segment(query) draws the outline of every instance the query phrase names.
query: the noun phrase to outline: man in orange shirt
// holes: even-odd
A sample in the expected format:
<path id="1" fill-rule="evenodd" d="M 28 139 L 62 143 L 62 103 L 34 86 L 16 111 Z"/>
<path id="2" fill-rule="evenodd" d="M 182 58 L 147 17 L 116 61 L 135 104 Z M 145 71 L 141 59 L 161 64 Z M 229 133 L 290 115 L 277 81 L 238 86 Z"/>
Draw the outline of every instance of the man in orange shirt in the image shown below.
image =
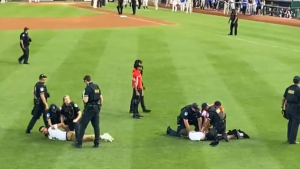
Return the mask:
<path id="1" fill-rule="evenodd" d="M 143 110 L 144 113 L 149 113 L 152 111 L 147 109 L 146 108 L 144 100 L 144 93 L 143 93 L 140 98 L 141 106 Z M 129 113 L 133 113 L 133 103 L 132 105 L 135 96 L 133 94 L 130 104 L 130 109 Z M 142 64 L 142 61 L 140 60 L 136 60 L 134 64 L 133 73 L 137 70 L 135 66 L 139 63 Z M 142 76 L 143 76 L 143 67 L 142 65 L 142 70 L 140 71 Z M 145 88 L 143 84 L 143 83 L 142 81 L 143 89 L 144 91 L 145 89 Z"/>
<path id="2" fill-rule="evenodd" d="M 133 71 L 132 83 L 133 91 L 133 98 L 134 96 L 132 103 L 133 114 L 133 118 L 138 119 L 140 119 L 141 115 L 139 115 L 138 110 L 138 106 L 141 99 L 142 93 L 143 93 L 142 78 L 141 72 L 142 68 L 142 64 L 140 63 L 136 63 L 134 67 L 136 68 L 136 71 Z"/>

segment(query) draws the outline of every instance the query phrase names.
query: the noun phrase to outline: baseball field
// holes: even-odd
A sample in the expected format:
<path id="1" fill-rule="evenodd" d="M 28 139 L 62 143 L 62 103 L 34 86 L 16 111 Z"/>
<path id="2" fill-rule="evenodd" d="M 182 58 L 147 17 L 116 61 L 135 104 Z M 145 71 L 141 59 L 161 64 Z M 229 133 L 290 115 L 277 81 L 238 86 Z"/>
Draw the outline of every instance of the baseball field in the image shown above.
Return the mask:
<path id="1" fill-rule="evenodd" d="M 282 118 L 280 111 L 282 96 L 285 88 L 292 83 L 292 78 L 299 74 L 300 36 L 298 20 L 283 19 L 260 16 L 252 17 L 242 17 L 239 21 L 239 36 L 228 36 L 229 31 L 228 18 L 214 15 L 221 14 L 213 11 L 207 12 L 213 15 L 195 13 L 189 14 L 181 12 L 173 13 L 167 9 L 154 10 L 153 6 L 146 10 L 138 10 L 136 16 L 128 15 L 124 19 L 118 16 L 114 4 L 110 4 L 103 9 L 92 9 L 88 3 L 65 4 L 45 3 L 37 4 L 17 3 L 0 4 L 0 155 L 0 169 L 99 169 L 256 169 L 299 169 L 299 146 L 286 144 L 286 129 L 287 121 Z M 85 143 L 82 149 L 75 149 L 67 142 L 49 140 L 39 133 L 38 129 L 43 123 L 41 118 L 36 124 L 31 134 L 25 134 L 26 127 L 31 117 L 33 86 L 42 72 L 48 76 L 47 85 L 51 97 L 47 102 L 62 105 L 62 97 L 67 94 L 82 108 L 81 94 L 85 86 L 82 79 L 85 74 L 91 75 L 94 82 L 100 85 L 103 93 L 104 101 L 101 113 L 101 133 L 108 132 L 116 140 L 112 143 L 102 142 L 100 149 L 91 149 L 92 143 Z M 168 124 L 176 130 L 176 118 L 182 107 L 190 103 L 213 102 L 220 99 L 227 113 L 228 129 L 242 129 L 250 135 L 252 139 L 222 142 L 216 147 L 210 147 L 208 142 L 195 142 L 166 136 L 165 131 Z M 144 64 L 145 101 L 147 108 L 153 111 L 149 114 L 145 114 L 141 120 L 133 120 L 128 112 L 132 93 L 131 84 L 132 66 L 135 59 L 141 59 Z M 29 34 L 33 41 L 30 47 L 29 65 L 21 65 L 16 61 L 22 53 L 19 47 L 19 36 L 25 26 L 30 28 Z M 86 133 L 93 134 L 93 129 L 89 124 Z M 125 13 L 130 14 L 131 10 L 125 8 Z M 272 24 L 266 22 L 279 23 Z"/>

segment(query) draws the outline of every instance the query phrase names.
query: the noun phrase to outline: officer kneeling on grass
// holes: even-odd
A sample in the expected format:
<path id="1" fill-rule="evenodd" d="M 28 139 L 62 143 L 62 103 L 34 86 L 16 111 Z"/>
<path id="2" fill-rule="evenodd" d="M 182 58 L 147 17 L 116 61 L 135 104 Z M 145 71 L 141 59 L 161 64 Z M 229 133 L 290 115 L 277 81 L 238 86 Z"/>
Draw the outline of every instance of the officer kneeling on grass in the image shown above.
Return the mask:
<path id="1" fill-rule="evenodd" d="M 61 121 L 65 124 L 68 131 L 75 131 L 75 135 L 76 139 L 78 139 L 80 128 L 79 121 L 82 115 L 82 114 L 77 104 L 71 101 L 69 96 L 67 95 L 63 97 L 63 104 L 61 110 Z"/>
<path id="2" fill-rule="evenodd" d="M 300 120 L 300 89 L 298 85 L 299 85 L 300 78 L 299 76 L 295 76 L 293 79 L 293 82 L 294 84 L 286 88 L 285 92 L 284 93 L 282 103 L 282 107 L 281 107 L 284 117 L 288 119 L 287 139 L 288 143 L 291 144 L 296 144 L 300 143 L 296 141 L 297 137 Z M 286 107 L 286 110 L 284 110 L 284 107 Z"/>
<path id="3" fill-rule="evenodd" d="M 190 125 L 194 125 L 195 127 L 195 131 L 199 131 L 199 130 L 201 127 L 202 123 L 202 119 L 200 115 L 200 111 L 199 107 L 197 103 L 192 103 L 194 104 L 188 105 L 182 108 L 180 113 L 178 117 L 177 118 L 177 122 L 178 128 L 177 126 L 177 131 L 172 130 L 170 126 L 167 127 L 167 129 L 166 133 L 171 136 L 180 137 L 182 136 L 187 137 L 190 131 L 192 131 L 190 127 Z"/>
<path id="4" fill-rule="evenodd" d="M 60 119 L 60 115 L 61 109 L 54 104 L 51 104 L 47 112 L 47 117 L 48 125 L 53 129 L 55 129 L 54 125 L 57 124 L 61 123 Z"/>

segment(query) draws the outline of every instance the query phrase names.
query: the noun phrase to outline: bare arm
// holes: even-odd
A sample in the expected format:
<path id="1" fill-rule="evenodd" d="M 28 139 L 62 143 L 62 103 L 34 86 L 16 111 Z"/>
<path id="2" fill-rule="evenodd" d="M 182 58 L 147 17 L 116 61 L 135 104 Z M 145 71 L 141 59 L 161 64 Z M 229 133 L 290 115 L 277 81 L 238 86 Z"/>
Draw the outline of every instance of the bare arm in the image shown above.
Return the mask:
<path id="1" fill-rule="evenodd" d="M 202 124 L 202 118 L 197 118 L 199 129 L 201 132 Z"/>
<path id="2" fill-rule="evenodd" d="M 24 44 L 22 39 L 21 38 L 20 43 L 23 49 L 25 49 Z"/>
<path id="3" fill-rule="evenodd" d="M 102 106 L 103 102 L 103 97 L 104 96 L 100 95 L 100 103 Z"/>
<path id="4" fill-rule="evenodd" d="M 208 130 L 209 124 L 210 124 L 210 120 L 208 118 L 204 123 L 203 125 L 202 132 L 206 132 L 204 131 Z"/>
<path id="5" fill-rule="evenodd" d="M 182 120 L 184 121 L 185 126 L 188 131 L 192 131 L 190 129 L 190 127 L 189 123 L 187 119 Z"/>
<path id="6" fill-rule="evenodd" d="M 49 109 L 48 108 L 48 106 L 44 93 L 41 93 L 40 96 L 42 101 L 45 106 L 45 110 Z"/>
<path id="7" fill-rule="evenodd" d="M 64 115 L 60 115 L 61 124 L 62 123 L 64 122 Z"/>

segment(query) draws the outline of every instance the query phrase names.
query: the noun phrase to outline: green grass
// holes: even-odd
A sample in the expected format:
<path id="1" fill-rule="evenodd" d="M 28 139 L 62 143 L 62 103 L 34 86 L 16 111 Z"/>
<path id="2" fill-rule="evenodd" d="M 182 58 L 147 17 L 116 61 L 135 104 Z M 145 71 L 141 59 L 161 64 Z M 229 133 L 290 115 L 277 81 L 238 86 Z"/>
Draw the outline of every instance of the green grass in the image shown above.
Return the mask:
<path id="1" fill-rule="evenodd" d="M 2 43 L 0 50 L 0 104 L 1 108 L 0 119 L 0 151 L 2 156 L 0 160 L 1 168 L 9 169 L 20 168 L 41 169 L 94 169 L 98 168 L 117 169 L 192 169 L 196 168 L 211 169 L 252 169 L 256 168 L 271 169 L 297 169 L 299 146 L 290 146 L 284 143 L 286 139 L 286 122 L 281 116 L 279 109 L 284 88 L 291 83 L 293 76 L 299 73 L 298 58 L 299 28 L 246 21 L 240 21 L 239 35 L 235 37 L 228 37 L 227 18 L 198 14 L 172 13 L 166 10 L 152 11 L 139 10 L 137 14 L 178 23 L 179 26 L 166 26 L 146 28 L 75 30 L 35 30 L 30 32 L 33 42 L 30 51 L 30 65 L 20 65 L 16 62 L 21 52 L 16 38 L 20 32 L 14 31 L 0 31 Z M 115 138 L 115 143 L 102 143 L 98 150 L 89 148 L 93 143 L 86 143 L 81 150 L 73 149 L 69 143 L 49 141 L 37 132 L 42 120 L 38 121 L 31 135 L 25 135 L 24 131 L 31 116 L 32 100 L 32 88 L 41 72 L 49 76 L 47 83 L 51 96 L 49 103 L 61 104 L 62 95 L 69 94 L 72 100 L 82 106 L 79 96 L 83 89 L 82 77 L 87 74 L 91 75 L 94 81 L 100 85 L 105 99 L 101 117 L 101 133 L 108 132 Z M 248 132 L 252 138 L 248 140 L 233 140 L 228 143 L 222 143 L 216 148 L 209 147 L 207 142 L 193 142 L 182 139 L 172 138 L 164 135 L 166 127 L 170 125 L 176 129 L 176 118 L 181 107 L 192 102 L 210 102 L 221 100 L 228 114 L 228 129 L 240 128 Z M 153 112 L 140 120 L 133 120 L 128 113 L 131 91 L 130 84 L 132 63 L 137 58 L 143 60 L 145 70 L 144 83 L 147 88 L 145 95 L 146 104 Z M 83 11 L 75 8 L 47 6 L 53 15 L 62 8 L 70 10 L 77 14 Z M 44 15 L 40 7 L 31 7 L 30 13 Z M 0 16 L 16 16 L 11 9 L 4 13 L 1 6 Z M 93 133 L 90 124 L 87 129 L 87 133 Z M 20 5 L 10 5 L 9 8 L 19 8 Z M 114 9 L 113 5 L 106 8 Z"/>

